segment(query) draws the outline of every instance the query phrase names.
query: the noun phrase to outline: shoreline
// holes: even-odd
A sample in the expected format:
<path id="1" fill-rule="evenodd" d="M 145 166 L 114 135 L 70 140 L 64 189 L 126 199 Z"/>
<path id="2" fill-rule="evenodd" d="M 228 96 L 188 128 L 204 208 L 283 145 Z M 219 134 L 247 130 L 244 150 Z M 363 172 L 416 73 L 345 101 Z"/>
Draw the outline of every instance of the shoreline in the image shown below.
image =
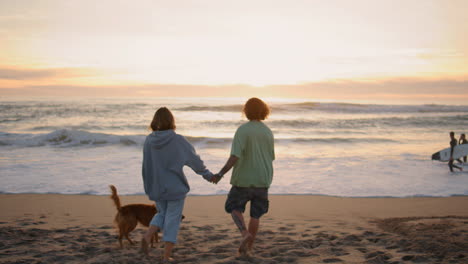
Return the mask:
<path id="1" fill-rule="evenodd" d="M 420 195 L 398 196 L 343 196 L 323 194 L 317 194 L 297 193 L 299 194 L 291 193 L 269 193 L 268 196 L 300 196 L 323 197 L 339 198 L 360 199 L 398 199 L 421 198 L 439 198 L 462 197 L 468 197 L 468 194 L 454 194 L 447 196 L 440 196 Z M 0 196 L 3 195 L 53 195 L 76 196 L 88 196 L 105 197 L 111 194 L 101 194 L 79 193 L 55 193 L 51 192 L 47 193 L 31 193 L 33 192 L 20 193 L 0 192 Z M 228 193 L 227 191 L 225 194 L 189 194 L 185 197 L 226 197 Z M 142 193 L 130 194 L 123 194 L 119 193 L 118 195 L 121 197 L 137 196 L 141 196 L 146 197 L 146 194 Z"/>
<path id="2" fill-rule="evenodd" d="M 384 198 L 352 198 L 306 195 L 270 195 L 270 211 L 262 218 L 254 257 L 240 258 L 236 256 L 240 236 L 229 215 L 224 212 L 225 195 L 210 196 L 188 196 L 184 208 L 185 219 L 182 224 L 174 254 L 179 263 L 375 263 L 467 263 L 468 256 L 468 196 L 446 197 Z M 129 263 L 154 263 L 162 252 L 161 248 L 151 249 L 149 259 L 139 253 L 139 241 L 146 227 L 139 226 L 129 235 L 137 244 L 131 245 L 125 240 L 123 250 L 118 247 L 117 232 L 112 223 L 117 210 L 109 196 L 99 195 L 29 194 L 0 194 L 0 255 L 5 263 L 27 262 L 32 263 L 102 263 L 106 262 Z M 121 195 L 122 206 L 133 203 L 153 203 L 143 195 Z M 247 205 L 246 217 L 249 209 Z"/>

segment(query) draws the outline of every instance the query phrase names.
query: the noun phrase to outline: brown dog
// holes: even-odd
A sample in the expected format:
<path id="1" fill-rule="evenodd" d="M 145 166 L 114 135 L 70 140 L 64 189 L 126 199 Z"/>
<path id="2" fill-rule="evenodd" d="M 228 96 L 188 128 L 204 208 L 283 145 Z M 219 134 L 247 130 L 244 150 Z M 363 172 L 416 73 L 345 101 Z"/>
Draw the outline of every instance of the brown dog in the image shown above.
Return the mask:
<path id="1" fill-rule="evenodd" d="M 119 230 L 119 243 L 121 248 L 123 248 L 122 240 L 124 236 L 133 246 L 134 242 L 129 238 L 129 233 L 133 231 L 137 227 L 138 222 L 147 228 L 149 226 L 150 222 L 157 211 L 155 205 L 139 204 L 132 204 L 121 206 L 119 197 L 116 189 L 114 185 L 109 185 L 112 192 L 111 199 L 113 200 L 118 211 L 115 217 L 114 223 L 115 222 Z M 158 233 L 155 233 L 153 238 L 151 240 L 151 247 L 153 247 L 153 240 L 158 241 Z"/>

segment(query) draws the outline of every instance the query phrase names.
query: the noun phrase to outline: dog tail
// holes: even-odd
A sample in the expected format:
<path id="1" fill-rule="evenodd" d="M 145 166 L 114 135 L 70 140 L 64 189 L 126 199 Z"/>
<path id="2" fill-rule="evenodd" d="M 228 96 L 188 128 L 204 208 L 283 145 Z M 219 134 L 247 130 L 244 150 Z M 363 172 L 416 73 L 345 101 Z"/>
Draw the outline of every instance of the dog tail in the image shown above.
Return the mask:
<path id="1" fill-rule="evenodd" d="M 119 197 L 117 194 L 117 191 L 115 186 L 113 185 L 109 185 L 110 188 L 112 192 L 111 198 L 114 202 L 116 206 L 117 210 L 120 210 L 121 209 L 121 205 Z"/>

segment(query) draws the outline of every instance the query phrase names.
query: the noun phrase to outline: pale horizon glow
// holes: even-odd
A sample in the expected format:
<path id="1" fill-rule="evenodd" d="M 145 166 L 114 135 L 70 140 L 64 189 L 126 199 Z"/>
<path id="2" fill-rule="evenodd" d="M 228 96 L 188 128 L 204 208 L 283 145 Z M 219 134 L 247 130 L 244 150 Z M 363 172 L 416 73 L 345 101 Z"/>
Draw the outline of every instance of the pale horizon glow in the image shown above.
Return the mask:
<path id="1" fill-rule="evenodd" d="M 89 87 L 98 90 L 104 87 L 177 86 L 191 85 L 218 87 L 216 96 L 237 96 L 229 90 L 234 86 L 251 87 L 240 92 L 246 97 L 250 92 L 277 85 L 300 87 L 320 83 L 336 83 L 336 79 L 351 82 L 369 81 L 387 83 L 392 80 L 411 79 L 427 82 L 466 82 L 468 78 L 468 24 L 465 19 L 468 1 L 417 0 L 413 1 L 378 1 L 372 0 L 344 1 L 223 1 L 213 0 L 191 1 L 139 1 L 133 4 L 129 1 L 69 1 L 49 0 L 45 1 L 2 1 L 0 5 L 0 96 L 31 92 L 32 87 Z M 454 96 L 468 99 L 467 85 L 462 85 Z M 354 99 L 353 90 L 343 87 L 336 91 Z M 287 88 L 273 92 L 275 97 L 290 96 Z M 186 96 L 184 90 L 171 90 L 173 96 Z M 159 91 L 140 91 L 139 95 L 168 93 Z M 320 93 L 309 94 L 310 90 L 304 90 L 304 96 L 320 97 Z M 213 95 L 212 89 L 197 91 L 208 96 Z M 82 94 L 70 88 L 66 94 Z M 386 94 L 394 94 L 393 89 Z"/>

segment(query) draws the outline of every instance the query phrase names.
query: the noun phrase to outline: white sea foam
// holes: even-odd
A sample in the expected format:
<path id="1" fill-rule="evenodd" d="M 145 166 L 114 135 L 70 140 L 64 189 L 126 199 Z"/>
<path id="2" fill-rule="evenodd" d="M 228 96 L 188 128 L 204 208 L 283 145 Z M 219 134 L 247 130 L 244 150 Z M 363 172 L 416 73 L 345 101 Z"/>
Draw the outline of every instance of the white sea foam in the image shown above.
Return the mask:
<path id="1" fill-rule="evenodd" d="M 146 135 L 116 135 L 101 133 L 94 133 L 80 130 L 60 129 L 50 133 L 40 134 L 28 134 L 6 133 L 0 133 L 0 146 L 25 147 L 40 147 L 45 146 L 66 147 L 70 148 L 75 147 L 93 147 L 105 145 L 135 145 L 142 146 L 144 142 Z M 304 143 L 328 144 L 337 142 L 346 143 L 398 143 L 398 141 L 386 138 L 370 137 L 289 137 L 287 138 L 276 138 L 275 142 L 279 144 Z M 223 146 L 228 145 L 232 142 L 232 138 L 214 137 L 196 137 L 186 136 L 187 140 L 193 144 L 202 144 L 206 146 L 213 145 Z"/>
<path id="2" fill-rule="evenodd" d="M 0 193 L 64 193 L 108 195 L 108 184 L 117 185 L 120 194 L 142 194 L 141 169 L 142 144 L 149 131 L 147 127 L 157 107 L 166 106 L 173 110 L 177 125 L 177 132 L 185 136 L 195 147 L 210 169 L 216 172 L 221 168 L 229 155 L 232 138 L 237 127 L 246 121 L 239 112 L 243 104 L 232 100 L 168 99 L 132 99 L 127 100 L 93 99 L 84 102 L 64 99 L 38 100 L 0 101 Z M 403 106 L 367 104 L 307 102 L 281 102 L 271 102 L 272 113 L 266 123 L 274 132 L 276 154 L 274 180 L 270 192 L 276 194 L 314 194 L 358 197 L 409 196 L 435 196 L 468 195 L 468 173 L 449 173 L 447 163 L 431 162 L 431 154 L 448 146 L 448 132 L 452 130 L 458 134 L 468 132 L 468 106 L 424 105 Z M 229 189 L 229 175 L 218 185 L 209 184 L 186 168 L 192 195 L 225 194 Z"/>
<path id="3" fill-rule="evenodd" d="M 55 146 L 68 147 L 90 145 L 111 145 L 115 144 L 130 145 L 142 145 L 145 136 L 139 135 L 130 136 L 112 135 L 101 133 L 93 133 L 84 131 L 64 129 L 60 129 L 50 133 L 42 134 L 0 134 L 0 145 L 6 146 L 27 147 Z"/>

